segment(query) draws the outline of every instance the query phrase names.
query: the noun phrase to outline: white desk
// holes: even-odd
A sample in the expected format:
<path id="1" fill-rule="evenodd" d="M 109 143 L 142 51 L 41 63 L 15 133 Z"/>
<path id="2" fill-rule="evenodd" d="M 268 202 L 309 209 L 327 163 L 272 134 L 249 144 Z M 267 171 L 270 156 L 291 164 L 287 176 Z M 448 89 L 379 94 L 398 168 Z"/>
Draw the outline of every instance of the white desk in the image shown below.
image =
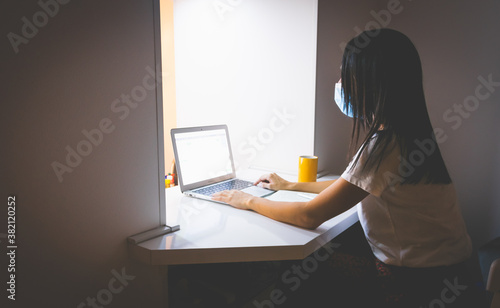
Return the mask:
<path id="1" fill-rule="evenodd" d="M 323 245 L 328 242 L 358 221 L 356 206 L 344 213 L 327 221 L 315 230 L 307 230 L 273 220 L 251 211 L 238 210 L 227 205 L 196 199 L 182 195 L 178 187 L 166 189 L 166 205 L 167 225 L 180 225 L 181 230 L 137 244 L 129 244 L 129 251 L 132 258 L 141 262 L 152 265 L 196 264 L 207 263 L 262 261 L 303 259 Z M 253 181 L 265 172 L 256 170 L 249 170 L 239 176 Z M 285 178 L 293 180 L 289 175 L 279 174 Z"/>

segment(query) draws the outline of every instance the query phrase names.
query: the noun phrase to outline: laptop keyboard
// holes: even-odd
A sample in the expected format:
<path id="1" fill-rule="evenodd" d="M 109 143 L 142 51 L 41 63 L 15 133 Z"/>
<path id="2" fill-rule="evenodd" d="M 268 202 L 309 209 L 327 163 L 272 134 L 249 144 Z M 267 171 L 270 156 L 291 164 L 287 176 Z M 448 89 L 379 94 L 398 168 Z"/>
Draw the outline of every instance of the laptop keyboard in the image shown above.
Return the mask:
<path id="1" fill-rule="evenodd" d="M 226 190 L 240 190 L 251 186 L 254 185 L 250 182 L 237 179 L 233 179 L 233 180 L 217 184 L 207 187 L 195 190 L 192 192 L 208 196 L 212 196 L 214 193 Z"/>

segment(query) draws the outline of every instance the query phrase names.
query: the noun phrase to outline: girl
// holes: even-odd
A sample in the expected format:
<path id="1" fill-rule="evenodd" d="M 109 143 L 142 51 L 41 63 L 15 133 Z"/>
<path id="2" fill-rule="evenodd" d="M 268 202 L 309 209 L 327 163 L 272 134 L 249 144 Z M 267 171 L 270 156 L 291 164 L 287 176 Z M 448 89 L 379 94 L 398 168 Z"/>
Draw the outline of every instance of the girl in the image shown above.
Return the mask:
<path id="1" fill-rule="evenodd" d="M 343 113 L 353 117 L 353 127 L 351 139 L 351 162 L 338 180 L 326 182 L 294 183 L 286 181 L 275 174 L 264 175 L 254 184 L 275 190 L 296 190 L 320 194 L 310 202 L 277 202 L 251 196 L 239 191 L 224 191 L 213 196 L 214 200 L 222 201 L 240 209 L 252 210 L 276 220 L 311 229 L 315 229 L 324 222 L 358 204 L 359 220 L 372 253 L 370 262 L 361 262 L 371 278 L 363 281 L 364 285 L 371 280 L 371 290 L 356 290 L 354 294 L 373 294 L 367 297 L 363 295 L 373 307 L 389 306 L 414 307 L 450 307 L 464 302 L 466 290 L 471 287 L 462 276 L 463 262 L 471 255 L 471 242 L 461 215 L 454 187 L 440 153 L 427 112 L 423 89 L 420 58 L 412 42 L 402 33 L 388 29 L 377 29 L 364 32 L 349 42 L 343 53 L 340 84 L 336 85 L 335 99 Z M 351 266 L 331 260 L 335 266 Z M 333 299 L 335 294 L 348 292 L 331 290 Z M 361 145 L 357 151 L 353 150 L 361 139 Z M 341 307 L 350 307 L 348 300 Z M 329 302 L 325 307 L 336 306 Z M 351 306 L 356 307 L 352 298 Z"/>

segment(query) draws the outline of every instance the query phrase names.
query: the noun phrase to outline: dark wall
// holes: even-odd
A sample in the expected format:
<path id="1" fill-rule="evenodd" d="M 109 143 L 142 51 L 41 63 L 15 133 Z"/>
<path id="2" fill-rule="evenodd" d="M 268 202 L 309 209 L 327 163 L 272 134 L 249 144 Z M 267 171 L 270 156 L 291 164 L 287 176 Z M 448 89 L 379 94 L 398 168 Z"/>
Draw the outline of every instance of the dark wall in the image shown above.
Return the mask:
<path id="1" fill-rule="evenodd" d="M 153 1 L 39 1 L 48 4 L 45 8 L 35 1 L 9 1 L 2 2 L 1 45 L 2 102 L 1 125 L 1 194 L 4 205 L 1 211 L 1 233 L 6 233 L 7 195 L 16 195 L 16 305 L 11 307 L 28 307 L 42 304 L 54 307 L 77 307 L 81 303 L 88 305 L 87 297 L 110 307 L 153 307 L 162 301 L 160 277 L 155 269 L 130 262 L 127 251 L 126 236 L 159 226 L 160 196 L 164 191 L 157 185 L 161 166 L 159 160 L 155 79 L 146 76 L 155 74 L 155 46 Z M 0 239 L 2 261 L 6 255 L 4 239 Z M 6 270 L 6 262 L 1 262 L 2 272 Z M 3 290 L 1 301 L 7 300 Z"/>

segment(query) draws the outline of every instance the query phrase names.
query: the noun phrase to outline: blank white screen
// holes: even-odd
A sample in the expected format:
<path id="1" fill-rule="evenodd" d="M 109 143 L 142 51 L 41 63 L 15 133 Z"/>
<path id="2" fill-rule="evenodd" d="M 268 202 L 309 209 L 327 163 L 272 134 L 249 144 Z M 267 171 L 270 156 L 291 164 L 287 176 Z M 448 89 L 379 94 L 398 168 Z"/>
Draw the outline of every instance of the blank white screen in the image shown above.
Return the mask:
<path id="1" fill-rule="evenodd" d="M 231 174 L 232 170 L 229 147 L 226 135 L 224 128 L 218 130 L 202 131 L 196 132 L 178 133 L 174 136 L 177 148 L 178 157 L 183 184 L 187 185 L 224 175 Z"/>

